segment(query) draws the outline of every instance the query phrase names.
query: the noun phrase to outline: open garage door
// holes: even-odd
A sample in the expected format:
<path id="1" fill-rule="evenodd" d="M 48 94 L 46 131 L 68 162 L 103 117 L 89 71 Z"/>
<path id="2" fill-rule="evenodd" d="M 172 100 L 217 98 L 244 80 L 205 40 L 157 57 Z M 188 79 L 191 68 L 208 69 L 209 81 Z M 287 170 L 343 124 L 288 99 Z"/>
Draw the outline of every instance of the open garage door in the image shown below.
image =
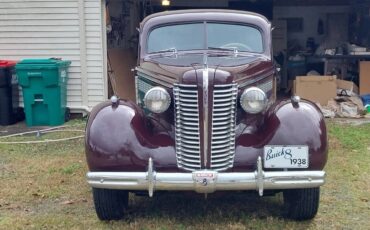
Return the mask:
<path id="1" fill-rule="evenodd" d="M 368 26 L 370 22 L 370 0 L 311 0 L 307 1 L 299 0 L 129 0 L 107 0 L 107 32 L 108 68 L 111 81 L 111 87 L 109 95 L 116 94 L 122 98 L 135 100 L 134 76 L 131 70 L 136 65 L 137 53 L 138 32 L 136 29 L 143 18 L 153 13 L 169 10 L 208 8 L 244 10 L 260 13 L 270 19 L 274 28 L 272 41 L 274 48 L 275 61 L 282 66 L 280 81 L 280 88 L 289 93 L 294 78 L 299 75 L 305 75 L 310 71 L 323 75 L 335 75 L 342 79 L 353 81 L 358 86 L 363 79 L 362 86 L 370 85 L 367 81 L 370 77 L 366 77 L 366 73 L 361 73 L 359 66 L 360 62 L 370 61 L 370 38 Z M 334 54 L 333 60 L 327 58 L 327 53 Z M 364 91 L 360 94 L 370 93 L 363 87 Z"/>
<path id="2" fill-rule="evenodd" d="M 173 10 L 211 8 L 226 9 L 247 10 L 261 13 L 271 20 L 273 9 L 272 0 L 249 1 L 241 0 L 186 0 L 133 0 L 129 1 L 125 0 L 106 0 L 106 7 L 107 47 L 107 59 L 109 86 L 109 96 L 115 94 L 122 98 L 135 100 L 135 89 L 133 72 L 131 70 L 136 66 L 138 34 L 137 28 L 142 19 L 150 14 L 168 10 Z"/>

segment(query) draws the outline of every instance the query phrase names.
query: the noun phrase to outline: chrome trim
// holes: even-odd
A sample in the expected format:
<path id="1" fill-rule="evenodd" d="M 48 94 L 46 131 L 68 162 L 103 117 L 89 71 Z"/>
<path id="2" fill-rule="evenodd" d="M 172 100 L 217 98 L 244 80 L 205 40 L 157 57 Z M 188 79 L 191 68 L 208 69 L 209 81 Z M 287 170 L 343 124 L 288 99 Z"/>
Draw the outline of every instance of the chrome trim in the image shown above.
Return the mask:
<path id="1" fill-rule="evenodd" d="M 258 191 L 260 196 L 263 196 L 264 182 L 263 180 L 265 175 L 262 167 L 262 161 L 260 155 L 257 160 L 257 170 L 255 171 L 255 175 L 257 182 Z M 150 161 L 149 162 L 150 164 Z"/>
<path id="2" fill-rule="evenodd" d="M 325 171 L 263 171 L 261 157 L 257 161 L 257 170 L 254 172 L 245 172 L 225 173 L 208 170 L 204 170 L 185 173 L 163 173 L 154 171 L 151 157 L 148 163 L 148 172 L 87 172 L 87 183 L 94 188 L 117 189 L 136 191 L 148 191 L 151 197 L 154 191 L 166 190 L 177 191 L 194 191 L 200 193 L 211 193 L 215 191 L 250 190 L 257 190 L 262 197 L 264 190 L 297 189 L 300 188 L 312 188 L 322 186 L 325 182 Z M 197 174 L 206 174 L 210 175 L 201 181 L 197 180 Z"/>
<path id="3" fill-rule="evenodd" d="M 141 101 L 140 98 L 139 94 L 140 92 L 146 94 L 150 89 L 154 87 L 154 85 L 152 85 L 145 81 L 143 80 L 149 80 L 141 76 L 137 75 L 135 77 L 135 86 L 136 98 L 136 102 L 137 104 L 142 105 L 144 104 L 144 101 Z"/>
<path id="4" fill-rule="evenodd" d="M 256 114 L 261 112 L 267 107 L 268 103 L 268 99 L 266 93 L 261 89 L 257 87 L 250 87 L 245 89 L 240 97 L 240 104 L 244 111 L 251 114 Z M 251 92 L 252 91 L 256 91 L 262 94 L 263 98 L 263 108 L 260 110 L 252 110 L 249 108 L 245 107 L 243 102 L 244 100 L 244 99 L 249 92 Z"/>
<path id="5" fill-rule="evenodd" d="M 211 163 L 210 168 L 213 170 L 222 171 L 232 167 L 234 162 L 235 148 L 235 140 L 236 118 L 236 111 L 238 88 L 238 84 L 230 84 L 226 85 L 214 85 L 213 102 L 212 122 L 211 145 Z"/>
<path id="6" fill-rule="evenodd" d="M 269 81 L 267 81 L 260 84 L 257 84 L 258 89 L 259 88 L 266 93 L 270 92 L 273 88 L 273 80 Z"/>
<path id="7" fill-rule="evenodd" d="M 209 112 L 208 99 L 209 87 L 208 89 L 209 79 L 209 70 L 206 64 L 203 70 L 203 83 L 202 87 L 203 91 L 203 137 L 203 159 L 204 167 L 206 167 L 208 162 L 208 143 L 209 145 L 208 136 L 208 116 Z M 200 125 L 201 121 L 199 121 Z"/>
<path id="8" fill-rule="evenodd" d="M 138 80 L 138 75 L 135 75 L 135 92 L 136 100 L 136 104 L 139 104 L 139 95 L 138 88 L 138 84 L 139 78 Z"/>
<path id="9" fill-rule="evenodd" d="M 115 95 L 113 95 L 110 99 L 113 107 L 116 106 L 119 101 L 119 98 Z"/>
<path id="10" fill-rule="evenodd" d="M 209 113 L 209 102 L 207 97 L 208 85 L 208 81 L 204 79 L 204 83 L 202 87 L 202 92 L 199 92 L 196 85 L 174 84 L 175 118 L 175 124 L 177 160 L 178 167 L 191 171 L 198 170 L 203 166 L 218 171 L 222 171 L 232 167 L 234 162 L 235 140 L 236 118 L 236 112 L 238 88 L 237 84 L 214 85 L 213 95 L 212 114 Z M 203 101 L 204 111 L 204 116 L 200 117 L 198 100 L 199 94 L 205 92 Z M 204 136 L 200 140 L 200 130 L 204 131 Z M 194 159 L 195 156 L 201 163 L 199 166 Z M 204 145 L 203 149 L 200 148 L 200 141 L 203 141 Z M 202 74 L 207 75 L 207 67 Z M 204 158 L 203 163 L 201 160 L 201 153 Z M 199 126 L 203 120 L 203 127 Z"/>
<path id="11" fill-rule="evenodd" d="M 301 98 L 299 96 L 295 95 L 291 97 L 291 103 L 292 103 L 294 107 L 298 107 L 301 100 Z"/>
<path id="12" fill-rule="evenodd" d="M 199 118 L 198 97 L 198 90 L 196 85 L 191 85 L 175 84 L 173 88 L 174 101 L 175 117 L 175 127 L 176 155 L 177 163 L 178 167 L 190 171 L 199 170 L 201 167 L 201 162 L 200 135 Z M 187 100 L 183 100 L 184 97 Z"/>
<path id="13" fill-rule="evenodd" d="M 163 88 L 159 86 L 156 86 L 150 89 L 146 92 L 143 100 L 144 102 L 145 108 L 149 109 L 151 112 L 156 113 L 162 113 L 166 111 L 169 107 L 171 103 L 171 97 L 169 93 Z M 147 99 L 151 92 L 153 92 L 154 91 L 159 91 L 165 95 L 166 97 L 166 104 L 164 108 L 159 111 L 152 111 L 151 108 L 148 107 L 147 103 Z"/>
<path id="14" fill-rule="evenodd" d="M 147 175 L 148 185 L 148 193 L 149 197 L 153 197 L 154 189 L 155 183 L 154 185 L 155 180 L 155 176 L 156 172 L 154 171 L 152 158 L 149 158 L 148 167 Z"/>

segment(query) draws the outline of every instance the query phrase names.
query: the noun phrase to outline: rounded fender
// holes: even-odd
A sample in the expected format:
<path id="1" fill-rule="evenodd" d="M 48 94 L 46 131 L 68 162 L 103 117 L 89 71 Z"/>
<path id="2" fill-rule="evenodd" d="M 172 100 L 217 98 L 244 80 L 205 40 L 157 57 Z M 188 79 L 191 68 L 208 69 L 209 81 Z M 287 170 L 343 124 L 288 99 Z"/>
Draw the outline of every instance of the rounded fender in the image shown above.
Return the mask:
<path id="1" fill-rule="evenodd" d="M 309 168 L 315 170 L 322 170 L 327 162 L 328 147 L 327 132 L 324 118 L 319 108 L 313 103 L 307 100 L 303 100 L 296 104 L 293 103 L 289 100 L 285 100 L 270 109 L 265 118 L 263 131 L 268 138 L 268 145 L 307 145 L 309 148 L 309 155 L 310 163 Z"/>
<path id="2" fill-rule="evenodd" d="M 85 146 L 85 150 L 87 161 L 90 171 L 145 171 L 148 163 L 148 159 L 152 158 L 157 167 L 176 167 L 175 149 L 175 145 L 173 140 L 168 133 L 164 132 L 157 133 L 152 129 L 148 127 L 148 120 L 145 116 L 141 108 L 132 102 L 120 100 L 118 105 L 114 105 L 110 102 L 105 102 L 98 105 L 94 108 L 89 117 L 86 128 Z"/>

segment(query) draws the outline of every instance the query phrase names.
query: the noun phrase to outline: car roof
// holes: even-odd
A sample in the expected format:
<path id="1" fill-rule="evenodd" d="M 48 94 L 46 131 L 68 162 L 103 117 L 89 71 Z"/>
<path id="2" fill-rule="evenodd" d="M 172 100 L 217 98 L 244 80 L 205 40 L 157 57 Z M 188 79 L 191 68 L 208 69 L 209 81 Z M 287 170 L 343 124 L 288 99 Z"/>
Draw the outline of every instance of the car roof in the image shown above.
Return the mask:
<path id="1" fill-rule="evenodd" d="M 189 19 L 201 17 L 204 13 L 208 13 L 217 14 L 225 16 L 225 14 L 230 14 L 230 18 L 233 15 L 237 14 L 241 15 L 252 16 L 262 19 L 267 23 L 269 23 L 269 20 L 264 16 L 260 14 L 254 12 L 246 11 L 235 10 L 223 9 L 191 9 L 189 10 L 183 10 L 165 11 L 157 13 L 152 14 L 146 17 L 145 17 L 141 23 L 141 25 L 145 25 L 144 24 L 152 19 L 160 17 L 171 16 L 185 14 L 187 15 Z"/>

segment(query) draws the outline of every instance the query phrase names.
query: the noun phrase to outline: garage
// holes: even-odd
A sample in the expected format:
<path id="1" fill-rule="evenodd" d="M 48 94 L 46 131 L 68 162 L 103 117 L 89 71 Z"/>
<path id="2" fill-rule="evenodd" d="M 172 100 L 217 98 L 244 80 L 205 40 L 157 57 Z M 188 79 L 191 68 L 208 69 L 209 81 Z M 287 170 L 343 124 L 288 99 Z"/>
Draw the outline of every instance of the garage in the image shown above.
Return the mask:
<path id="1" fill-rule="evenodd" d="M 137 28 L 140 22 L 144 17 L 154 13 L 170 10 L 199 9 L 205 9 L 209 8 L 224 9 L 247 10 L 257 12 L 266 16 L 267 18 L 272 19 L 273 11 L 273 3 L 271 0 L 253 1 L 239 1 L 217 0 L 209 1 L 205 0 L 195 1 L 180 0 L 164 1 L 159 0 L 153 1 L 141 0 L 131 1 L 111 0 L 106 2 L 107 22 L 106 20 L 107 30 L 108 65 L 109 95 L 116 94 L 122 98 L 127 98 L 135 101 L 135 89 L 134 76 L 131 70 L 135 67 L 137 55 L 137 45 L 138 33 Z"/>
<path id="2" fill-rule="evenodd" d="M 256 12 L 262 14 L 272 22 L 273 28 L 273 45 L 276 64 L 281 67 L 279 83 L 279 88 L 282 96 L 288 96 L 295 93 L 294 81 L 297 76 L 305 76 L 309 73 L 314 75 L 331 76 L 335 75 L 339 79 L 353 82 L 356 93 L 362 95 L 370 93 L 368 72 L 370 57 L 370 38 L 368 25 L 370 21 L 370 1 L 344 0 L 337 1 L 331 0 L 320 1 L 316 0 L 305 1 L 297 0 L 290 1 L 286 0 L 255 0 L 243 1 L 231 0 L 207 1 L 203 0 L 193 1 L 177 0 L 159 1 L 126 1 L 112 0 L 106 2 L 107 22 L 107 31 L 109 95 L 116 94 L 123 98 L 135 99 L 134 90 L 134 78 L 132 70 L 136 64 L 137 48 L 138 24 L 144 17 L 153 13 L 170 10 L 213 8 L 243 10 Z"/>

